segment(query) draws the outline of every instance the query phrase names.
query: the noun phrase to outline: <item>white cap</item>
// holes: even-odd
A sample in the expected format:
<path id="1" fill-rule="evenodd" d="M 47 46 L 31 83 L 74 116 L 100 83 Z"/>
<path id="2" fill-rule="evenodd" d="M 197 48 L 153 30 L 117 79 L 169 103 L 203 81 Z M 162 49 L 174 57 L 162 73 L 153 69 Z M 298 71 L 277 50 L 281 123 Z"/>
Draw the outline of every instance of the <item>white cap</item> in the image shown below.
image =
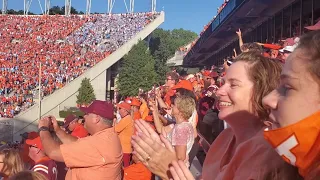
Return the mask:
<path id="1" fill-rule="evenodd" d="M 189 74 L 186 78 L 186 80 L 188 80 L 195 77 L 193 74 Z"/>
<path id="2" fill-rule="evenodd" d="M 299 43 L 300 39 L 301 38 L 297 37 L 294 39 L 294 43 L 296 43 L 292 46 L 287 46 L 282 49 L 278 50 L 283 53 L 285 51 L 287 51 L 291 53 L 296 49 Z"/>

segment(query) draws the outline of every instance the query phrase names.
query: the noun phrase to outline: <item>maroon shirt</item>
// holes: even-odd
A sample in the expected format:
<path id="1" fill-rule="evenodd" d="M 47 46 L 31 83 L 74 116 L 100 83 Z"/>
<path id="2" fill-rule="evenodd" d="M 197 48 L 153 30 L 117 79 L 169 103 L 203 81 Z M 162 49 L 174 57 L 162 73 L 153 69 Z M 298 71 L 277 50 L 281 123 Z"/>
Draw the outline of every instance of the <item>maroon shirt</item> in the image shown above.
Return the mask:
<path id="1" fill-rule="evenodd" d="M 57 180 L 58 171 L 57 170 L 57 165 L 55 161 L 47 157 L 44 157 L 33 166 L 32 171 L 34 171 L 42 174 L 49 180 Z"/>

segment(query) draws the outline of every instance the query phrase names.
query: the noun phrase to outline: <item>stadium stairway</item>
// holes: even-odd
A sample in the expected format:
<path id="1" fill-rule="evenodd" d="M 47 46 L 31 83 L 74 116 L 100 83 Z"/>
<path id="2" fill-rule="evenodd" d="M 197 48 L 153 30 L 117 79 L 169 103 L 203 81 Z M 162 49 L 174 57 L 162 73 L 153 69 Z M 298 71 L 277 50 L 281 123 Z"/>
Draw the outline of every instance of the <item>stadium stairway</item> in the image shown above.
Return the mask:
<path id="1" fill-rule="evenodd" d="M 52 94 L 48 96 L 43 98 L 41 102 L 41 116 L 52 115 L 59 117 L 59 111 L 66 107 L 76 107 L 76 97 L 79 86 L 80 88 L 81 81 L 85 78 L 90 78 L 92 84 L 96 95 L 97 100 L 106 100 L 106 89 L 108 68 L 121 59 L 124 55 L 128 53 L 134 45 L 138 43 L 139 40 L 144 39 L 163 23 L 165 15 L 163 11 L 156 19 L 151 22 L 142 30 L 136 35 L 126 43 L 114 52 L 93 67 L 88 70 L 80 76 L 62 88 L 56 91 Z M 37 131 L 37 127 L 39 114 L 39 103 L 35 104 L 35 105 L 23 112 L 22 112 L 13 119 L 7 120 L 5 121 L 13 121 L 13 128 L 12 137 L 14 141 L 20 140 L 20 134 L 25 133 L 23 132 Z M 6 132 L 0 132 L 1 133 L 8 133 Z"/>

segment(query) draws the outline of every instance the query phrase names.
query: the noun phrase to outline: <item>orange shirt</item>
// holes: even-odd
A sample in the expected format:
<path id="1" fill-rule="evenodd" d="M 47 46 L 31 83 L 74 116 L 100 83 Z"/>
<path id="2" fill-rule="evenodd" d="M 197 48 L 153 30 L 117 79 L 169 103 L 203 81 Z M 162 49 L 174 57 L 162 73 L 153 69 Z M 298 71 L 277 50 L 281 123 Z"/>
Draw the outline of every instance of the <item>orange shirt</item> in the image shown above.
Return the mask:
<path id="1" fill-rule="evenodd" d="M 137 120 L 141 119 L 141 115 L 139 111 L 135 111 L 137 112 L 134 112 L 134 115 L 133 120 Z"/>
<path id="2" fill-rule="evenodd" d="M 141 118 L 144 119 L 148 116 L 149 112 L 149 111 L 148 107 L 146 103 L 142 103 L 140 107 L 139 111 L 141 115 Z"/>
<path id="3" fill-rule="evenodd" d="M 66 180 L 84 180 L 88 179 L 103 180 L 108 179 L 121 180 L 122 157 L 123 159 L 121 144 L 118 135 L 115 133 L 113 128 L 109 128 L 96 133 L 94 135 L 83 138 L 78 139 L 76 142 L 60 145 L 60 149 L 65 163 L 69 169 L 66 176 Z"/>
<path id="4" fill-rule="evenodd" d="M 87 136 L 88 136 L 88 132 L 87 131 L 82 124 L 77 124 L 75 128 L 71 134 L 73 136 L 79 138 L 83 138 Z"/>
<path id="5" fill-rule="evenodd" d="M 134 123 L 132 117 L 129 115 L 127 115 L 127 116 L 121 119 L 118 124 L 115 125 L 115 132 L 117 132 L 120 139 L 121 144 L 123 153 L 132 153 L 131 138 L 134 132 Z"/>
<path id="6" fill-rule="evenodd" d="M 169 89 L 167 93 L 165 94 L 164 99 L 165 103 L 169 106 L 171 106 L 171 102 L 172 103 L 170 98 L 172 98 L 170 97 L 175 95 L 175 90 Z"/>
<path id="7" fill-rule="evenodd" d="M 124 169 L 124 176 L 123 180 L 151 180 L 151 176 L 152 176 L 151 172 L 140 162 L 136 164 L 133 164 L 125 168 Z"/>
<path id="8" fill-rule="evenodd" d="M 221 133 L 213 143 L 210 148 L 206 156 L 202 171 L 202 179 L 212 179 L 213 176 L 215 179 L 224 180 L 231 180 L 229 179 L 238 180 L 253 180 L 260 179 L 266 175 L 267 173 L 276 168 L 283 168 L 284 165 L 286 165 L 282 159 L 276 152 L 264 139 L 263 135 L 262 130 L 256 135 L 250 139 L 246 141 L 239 144 L 234 153 L 231 152 L 235 142 L 235 136 L 231 128 L 227 128 Z"/>

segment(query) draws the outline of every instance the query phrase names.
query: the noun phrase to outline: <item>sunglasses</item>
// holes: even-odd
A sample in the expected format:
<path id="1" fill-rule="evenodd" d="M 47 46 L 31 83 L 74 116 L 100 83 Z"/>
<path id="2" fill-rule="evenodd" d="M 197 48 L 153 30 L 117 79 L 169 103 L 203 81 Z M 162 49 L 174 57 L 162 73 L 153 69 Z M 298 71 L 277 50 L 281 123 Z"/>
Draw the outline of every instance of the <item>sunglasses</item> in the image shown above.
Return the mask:
<path id="1" fill-rule="evenodd" d="M 34 148 L 38 148 L 38 147 L 31 145 L 29 145 L 29 148 L 34 147 Z"/>

